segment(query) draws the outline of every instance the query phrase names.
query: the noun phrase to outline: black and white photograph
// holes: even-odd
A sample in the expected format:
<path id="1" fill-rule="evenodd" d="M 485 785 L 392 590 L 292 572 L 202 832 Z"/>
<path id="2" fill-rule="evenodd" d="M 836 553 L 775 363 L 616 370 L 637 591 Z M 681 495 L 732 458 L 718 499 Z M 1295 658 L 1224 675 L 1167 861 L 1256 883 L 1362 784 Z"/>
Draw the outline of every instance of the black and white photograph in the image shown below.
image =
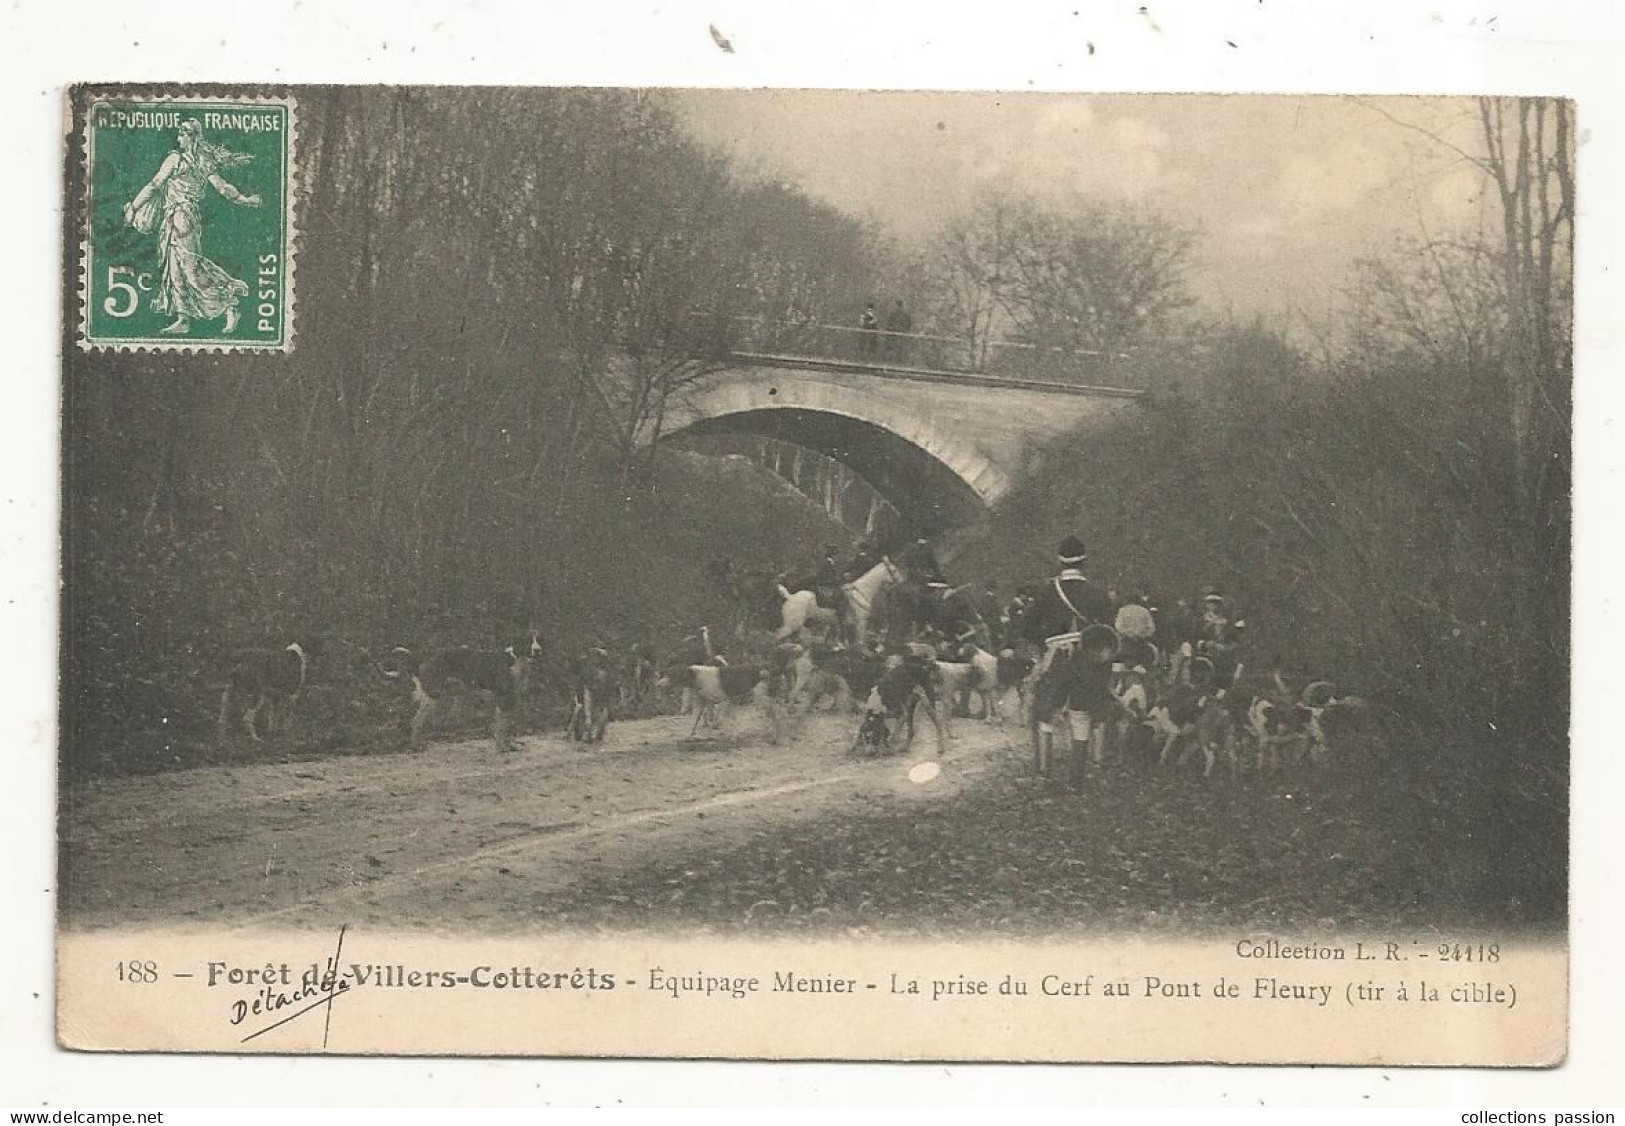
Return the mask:
<path id="1" fill-rule="evenodd" d="M 775 1005 L 760 1055 L 840 1058 L 839 1037 L 795 1039 L 844 1020 L 834 994 L 915 1014 L 852 1043 L 853 1058 L 1133 1059 L 1554 1065 L 1564 1055 L 1569 856 L 1571 444 L 1577 109 L 1564 98 L 648 88 L 143 84 L 71 90 L 65 159 L 58 924 L 64 943 L 127 933 L 282 935 L 321 952 L 242 968 L 201 941 L 187 966 L 122 952 L 117 973 L 195 987 L 221 1028 L 76 1046 L 321 1051 L 380 984 L 424 1006 L 521 977 L 604 1014 L 633 1001 L 751 1026 L 757 989 Z M 428 965 L 367 952 L 382 940 L 555 944 L 528 966 Z M 1005 1021 L 1093 1020 L 1115 1001 L 1148 1029 L 1185 1022 L 1188 1035 L 1035 1046 Z M 763 974 L 659 952 L 663 943 L 853 951 L 853 965 L 783 955 Z M 1049 962 L 915 972 L 896 949 L 1048 950 Z M 1367 1022 L 1369 1049 L 1290 1038 L 1300 1014 Z M 629 1040 L 627 1054 L 755 1055 L 691 1032 L 683 1043 Z M 1231 1005 L 1267 1049 L 1204 1032 L 1201 1004 Z M 536 1054 L 621 1054 L 607 1033 L 583 1050 L 555 1027 Z M 1210 956 L 1199 974 L 1154 951 L 1191 945 Z"/>

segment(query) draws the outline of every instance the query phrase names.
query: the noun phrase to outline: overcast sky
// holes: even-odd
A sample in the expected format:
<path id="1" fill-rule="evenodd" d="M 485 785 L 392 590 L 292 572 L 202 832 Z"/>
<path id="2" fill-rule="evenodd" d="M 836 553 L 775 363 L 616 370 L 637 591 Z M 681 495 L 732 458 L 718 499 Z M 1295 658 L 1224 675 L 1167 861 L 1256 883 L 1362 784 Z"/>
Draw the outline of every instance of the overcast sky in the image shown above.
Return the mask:
<path id="1" fill-rule="evenodd" d="M 687 91 L 675 98 L 697 135 L 731 150 L 748 169 L 790 180 L 843 208 L 881 220 L 904 238 L 921 237 L 980 184 L 1003 183 L 1042 193 L 1068 190 L 1141 200 L 1202 230 L 1201 260 L 1193 282 L 1199 299 L 1215 313 L 1296 322 L 1335 315 L 1353 258 L 1385 251 L 1401 234 L 1439 233 L 1478 222 L 1484 206 L 1482 177 L 1462 156 L 1385 118 L 1378 108 L 1477 153 L 1476 103 L 1469 99 L 1163 95 L 1127 96 L 805 91 Z"/>

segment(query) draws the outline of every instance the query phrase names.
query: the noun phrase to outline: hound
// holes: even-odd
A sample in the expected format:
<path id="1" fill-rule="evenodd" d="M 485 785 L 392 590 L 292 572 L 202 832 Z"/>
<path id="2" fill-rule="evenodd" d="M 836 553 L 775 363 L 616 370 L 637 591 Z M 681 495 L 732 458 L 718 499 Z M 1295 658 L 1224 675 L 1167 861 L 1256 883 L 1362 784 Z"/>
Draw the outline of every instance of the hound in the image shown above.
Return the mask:
<path id="1" fill-rule="evenodd" d="M 887 669 L 887 658 L 876 651 L 865 649 L 849 649 L 839 653 L 830 665 L 844 686 L 847 697 L 855 710 L 861 701 L 867 701 Z"/>
<path id="2" fill-rule="evenodd" d="M 1303 705 L 1279 700 L 1266 695 L 1253 698 L 1247 712 L 1246 731 L 1257 748 L 1257 768 L 1261 770 L 1281 767 L 1284 759 L 1294 764 L 1302 763 L 1320 727 L 1311 709 Z M 1323 733 L 1317 741 L 1323 744 Z"/>
<path id="3" fill-rule="evenodd" d="M 492 736 L 498 751 L 518 750 L 508 738 L 507 715 L 515 709 L 521 691 L 527 681 L 530 665 L 541 648 L 538 636 L 533 632 L 528 645 L 512 643 L 500 651 L 483 651 L 464 647 L 446 650 L 422 660 L 404 647 L 395 647 L 390 656 L 391 667 L 379 669 L 389 679 L 410 678 L 413 686 L 412 697 L 417 707 L 411 722 L 409 745 L 414 751 L 422 748 L 424 730 L 446 695 L 462 690 L 492 697 L 494 705 Z"/>
<path id="4" fill-rule="evenodd" d="M 1205 761 L 1203 778 L 1211 776 L 1219 754 L 1223 754 L 1233 774 L 1239 773 L 1241 768 L 1236 745 L 1236 726 L 1234 718 L 1219 695 L 1204 698 L 1197 720 L 1197 742 L 1195 746 L 1188 747 L 1178 761 L 1182 767 L 1197 750 L 1201 751 Z"/>
<path id="5" fill-rule="evenodd" d="M 960 647 L 957 662 L 938 662 L 943 675 L 944 696 L 950 700 L 956 700 L 961 692 L 965 695 L 966 714 L 969 715 L 969 694 L 976 693 L 982 701 L 982 719 L 989 723 L 1002 722 L 1000 711 L 1000 697 L 1005 689 L 1001 675 L 1001 659 L 988 651 L 979 644 L 976 631 L 972 629 L 959 634 Z"/>
<path id="6" fill-rule="evenodd" d="M 965 700 L 967 717 L 969 713 L 968 698 L 974 688 L 977 673 L 972 665 L 966 662 L 950 661 L 938 659 L 933 661 L 937 683 L 941 691 L 945 723 L 949 728 L 951 738 L 951 725 L 953 714 L 961 699 Z"/>
<path id="7" fill-rule="evenodd" d="M 682 639 L 675 654 L 673 668 L 682 665 L 707 665 L 725 668 L 728 664 L 726 657 L 715 649 L 709 627 L 703 624 L 699 632 Z M 679 715 L 692 715 L 696 707 L 695 694 L 691 688 L 682 687 Z M 664 691 L 674 683 L 669 676 L 662 675 L 654 681 L 654 688 Z"/>
<path id="8" fill-rule="evenodd" d="M 1151 732 L 1151 683 L 1149 669 L 1143 664 L 1114 663 L 1111 690 L 1116 703 L 1115 743 L 1125 753 L 1132 753 L 1137 747 L 1136 735 L 1142 740 Z"/>
<path id="9" fill-rule="evenodd" d="M 808 646 L 793 642 L 780 642 L 774 648 L 769 658 L 771 671 L 771 682 L 780 689 L 786 703 L 794 703 L 804 671 L 808 671 L 810 658 Z"/>
<path id="10" fill-rule="evenodd" d="M 262 709 L 266 711 L 265 729 L 268 734 L 275 729 L 278 704 L 283 705 L 283 726 L 286 727 L 306 683 L 308 664 L 307 654 L 299 642 L 293 642 L 281 649 L 248 650 L 239 654 L 229 667 L 219 713 L 219 737 L 221 746 L 225 746 L 234 696 L 244 700 L 252 698 L 254 702 L 242 713 L 242 722 L 254 743 L 263 743 L 254 721 Z"/>
<path id="11" fill-rule="evenodd" d="M 653 649 L 644 643 L 630 647 L 625 653 L 618 683 L 619 702 L 623 711 L 638 707 L 647 697 L 655 679 Z"/>
<path id="12" fill-rule="evenodd" d="M 897 657 L 889 660 L 886 668 L 866 700 L 863 719 L 851 749 L 853 755 L 865 748 L 875 752 L 893 750 L 894 735 L 886 727 L 886 719 L 897 720 L 905 734 L 902 749 L 906 750 L 914 741 L 916 711 L 923 704 L 936 732 L 939 754 L 947 754 L 947 734 L 938 708 L 942 700 L 939 667 L 934 661 L 912 658 Z"/>
<path id="13" fill-rule="evenodd" d="M 806 648 L 798 655 L 792 665 L 793 683 L 790 694 L 791 705 L 812 711 L 824 698 L 830 699 L 833 710 L 839 710 L 843 696 L 850 691 L 840 671 L 847 655 L 843 647 L 822 645 Z"/>
<path id="14" fill-rule="evenodd" d="M 572 711 L 567 727 L 573 741 L 582 743 L 603 742 L 610 718 L 610 701 L 619 695 L 618 679 L 613 658 L 605 648 L 595 647 L 584 651 L 574 664 L 571 673 L 573 694 Z"/>
<path id="15" fill-rule="evenodd" d="M 777 735 L 779 722 L 776 703 L 772 697 L 770 672 L 765 667 L 694 665 L 675 666 L 656 683 L 659 688 L 679 687 L 696 702 L 696 720 L 688 738 L 694 738 L 701 726 L 721 728 L 718 706 L 725 701 L 740 707 L 758 701 L 766 706 Z"/>
<path id="16" fill-rule="evenodd" d="M 997 654 L 997 695 L 1001 698 L 1014 691 L 1017 701 L 1017 720 L 1025 724 L 1032 678 L 1037 662 L 1035 658 L 1018 654 L 1014 648 L 1004 648 Z"/>
<path id="17" fill-rule="evenodd" d="M 799 701 L 808 713 L 816 710 L 820 702 L 827 698 L 830 712 L 841 711 L 845 699 L 849 698 L 850 691 L 844 679 L 830 668 L 814 667 L 805 678 L 798 682 Z"/>
<path id="18" fill-rule="evenodd" d="M 1307 735 L 1307 755 L 1312 762 L 1319 764 L 1324 762 L 1330 751 L 1328 739 L 1321 720 L 1328 715 L 1358 714 L 1368 706 L 1364 698 L 1352 695 L 1338 696 L 1335 687 L 1331 682 L 1322 680 L 1310 683 L 1303 692 L 1298 705 L 1309 713 L 1305 724 Z"/>
<path id="19" fill-rule="evenodd" d="M 1205 760 L 1204 777 L 1210 777 L 1221 752 L 1235 774 L 1240 772 L 1240 762 L 1236 748 L 1236 724 L 1220 693 L 1212 692 L 1199 695 L 1187 685 L 1177 685 L 1167 702 L 1151 710 L 1152 728 L 1165 738 L 1158 761 L 1161 766 L 1167 766 L 1174 749 L 1182 740 L 1189 742 L 1175 764 L 1182 767 L 1200 750 Z"/>

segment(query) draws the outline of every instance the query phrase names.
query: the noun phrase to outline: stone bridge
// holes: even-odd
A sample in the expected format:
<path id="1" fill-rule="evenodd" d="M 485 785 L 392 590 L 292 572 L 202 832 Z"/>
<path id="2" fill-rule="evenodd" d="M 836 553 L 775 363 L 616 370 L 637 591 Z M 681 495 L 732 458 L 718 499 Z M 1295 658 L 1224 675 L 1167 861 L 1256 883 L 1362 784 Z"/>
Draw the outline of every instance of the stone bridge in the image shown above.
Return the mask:
<path id="1" fill-rule="evenodd" d="M 668 437 L 728 434 L 769 437 L 800 445 L 841 461 L 880 492 L 917 528 L 943 531 L 975 523 L 1046 459 L 1062 454 L 1057 442 L 1065 436 L 1105 422 L 1140 398 L 1137 391 L 1017 378 L 760 353 L 735 353 L 725 368 L 700 379 L 669 407 L 664 429 Z"/>

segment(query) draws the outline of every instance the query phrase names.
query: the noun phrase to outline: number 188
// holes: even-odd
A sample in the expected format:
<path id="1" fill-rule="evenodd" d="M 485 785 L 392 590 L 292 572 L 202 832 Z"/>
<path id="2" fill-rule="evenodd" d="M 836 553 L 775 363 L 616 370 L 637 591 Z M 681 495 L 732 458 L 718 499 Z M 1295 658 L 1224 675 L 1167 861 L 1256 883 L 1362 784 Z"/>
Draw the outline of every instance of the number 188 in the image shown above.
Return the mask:
<path id="1" fill-rule="evenodd" d="M 118 977 L 120 981 L 128 983 L 152 983 L 156 981 L 158 974 L 155 961 L 151 960 L 130 960 L 118 962 Z"/>

